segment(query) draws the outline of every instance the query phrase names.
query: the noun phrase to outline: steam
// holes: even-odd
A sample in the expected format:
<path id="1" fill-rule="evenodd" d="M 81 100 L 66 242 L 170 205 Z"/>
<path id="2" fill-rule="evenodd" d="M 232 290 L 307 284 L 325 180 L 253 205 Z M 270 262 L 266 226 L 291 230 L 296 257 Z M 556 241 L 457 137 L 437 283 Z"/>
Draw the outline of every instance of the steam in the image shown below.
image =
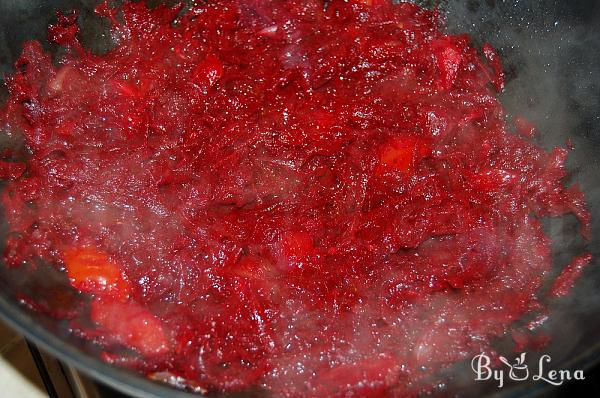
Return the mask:
<path id="1" fill-rule="evenodd" d="M 573 139 L 576 148 L 571 154 L 573 179 L 581 184 L 593 213 L 598 214 L 600 186 L 595 168 L 585 162 L 597 158 L 598 138 L 589 139 L 595 133 L 589 126 L 597 126 L 598 115 L 589 115 L 600 107 L 600 73 L 595 69 L 600 63 L 600 33 L 562 18 L 559 9 L 552 6 L 551 2 L 475 2 L 458 0 L 441 4 L 450 32 L 470 32 L 481 45 L 485 40 L 501 50 L 509 77 L 503 101 L 511 115 L 523 115 L 543 131 L 541 140 L 544 146 L 564 145 L 567 138 Z M 350 331 L 354 334 L 346 337 L 357 347 L 368 347 L 375 343 L 385 348 L 399 339 L 415 342 L 416 361 L 434 356 L 437 349 L 449 344 L 459 344 L 460 332 L 446 336 L 436 331 L 449 325 L 464 325 L 466 314 L 476 312 L 476 302 L 465 303 L 453 297 L 436 298 L 423 305 L 403 309 L 396 319 L 378 317 L 368 300 L 356 309 L 352 319 L 332 325 L 342 335 Z M 574 348 L 581 349 L 579 341 L 587 341 L 587 324 L 572 323 L 575 314 L 593 313 L 600 298 L 597 282 L 590 278 L 581 281 L 577 295 L 558 309 L 547 328 L 558 331 L 552 346 L 555 361 L 572 359 Z M 301 382 L 319 362 L 339 365 L 358 363 L 366 359 L 360 351 L 341 348 L 335 351 L 324 352 L 319 359 L 304 356 L 279 358 L 278 371 L 284 374 L 282 389 L 290 388 Z M 278 331 L 282 344 L 294 349 L 308 333 L 317 337 L 323 320 L 320 313 L 305 312 L 292 299 L 285 304 L 284 315 L 290 318 L 289 330 Z M 547 220 L 546 227 L 555 240 L 554 255 L 558 268 L 564 266 L 572 256 L 585 248 L 586 242 L 576 236 L 577 222 L 571 217 Z M 204 259 L 194 257 L 171 265 L 172 273 L 137 276 L 153 279 L 158 289 L 163 281 L 165 288 L 178 279 L 182 289 L 191 287 L 200 276 L 194 264 Z M 295 184 L 293 167 L 270 168 L 264 187 L 254 187 L 258 192 L 252 192 L 243 184 L 239 184 L 252 200 L 278 187 L 280 197 L 292 194 Z M 154 213 L 142 228 L 166 228 L 165 240 L 176 240 L 180 231 L 178 225 L 161 225 L 161 215 L 168 213 L 155 197 L 145 198 Z M 106 199 L 90 198 L 80 211 L 91 211 L 90 219 L 97 228 L 116 222 L 106 207 Z M 201 189 L 211 181 L 203 181 L 181 195 L 201 206 L 209 195 Z M 128 167 L 134 177 L 142 178 L 144 171 L 139 169 L 138 160 L 132 160 L 129 165 L 107 165 L 103 175 L 119 174 L 119 167 Z M 16 55 L 19 51 L 7 36 L 0 37 L 0 53 Z M 393 328 L 406 319 L 419 326 L 407 331 L 405 336 L 394 335 Z M 134 220 L 119 220 L 124 228 L 112 243 L 116 247 L 123 237 L 133 234 L 130 228 Z M 468 371 L 452 375 L 459 386 L 464 375 L 464 385 L 472 385 L 472 375 Z M 288 63 L 296 67 L 303 57 L 290 49 Z M 445 318 L 443 308 L 456 308 L 461 305 L 470 306 Z M 594 223 L 592 250 L 598 250 L 598 223 Z M 93 1 L 82 1 L 68 6 L 88 8 Z M 21 1 L 20 5 L 26 10 L 31 9 L 32 1 Z M 400 377 L 400 370 L 393 368 L 389 377 Z M 379 325 L 380 331 L 371 335 L 373 322 Z M 161 250 L 170 246 L 167 241 L 155 245 Z M 387 365 L 385 356 L 375 361 L 383 367 Z M 90 33 L 89 42 L 97 42 L 97 33 Z M 168 253 L 157 253 L 168 261 Z M 180 291 L 173 293 L 178 301 L 181 295 Z M 115 189 L 121 188 L 121 182 L 115 182 Z M 8 70 L 7 62 L 2 62 L 3 69 Z M 317 340 L 311 348 L 319 348 Z M 431 313 L 422 313 L 425 306 Z M 197 237 L 207 232 L 200 230 Z M 136 262 L 145 260 L 133 257 Z M 598 6 L 591 13 L 598 13 Z M 335 374 L 329 376 L 335 381 Z"/>
<path id="2" fill-rule="evenodd" d="M 600 35 L 591 25 L 578 26 L 578 18 L 588 18 L 593 21 L 600 12 L 597 4 L 578 10 L 579 14 L 573 16 L 577 6 L 557 5 L 555 1 L 526 2 L 515 1 L 497 2 L 459 1 L 446 2 L 442 5 L 450 31 L 460 31 L 472 33 L 478 42 L 487 41 L 501 51 L 508 76 L 508 82 L 503 99 L 505 105 L 512 115 L 523 115 L 532 121 L 544 134 L 544 144 L 549 145 L 563 145 L 566 139 L 577 135 L 578 126 L 589 113 L 599 105 L 600 84 L 596 67 L 600 60 L 597 51 Z"/>
<path id="3" fill-rule="evenodd" d="M 599 224 L 595 218 L 600 214 L 600 182 L 598 158 L 600 139 L 600 32 L 595 28 L 600 18 L 600 4 L 593 2 L 541 1 L 537 2 L 509 1 L 442 1 L 441 7 L 451 32 L 467 32 L 473 35 L 478 45 L 488 41 L 501 53 L 507 77 L 507 85 L 501 99 L 511 117 L 523 116 L 534 124 L 541 133 L 540 141 L 543 147 L 564 146 L 569 139 L 575 147 L 570 153 L 568 163 L 570 174 L 565 183 L 578 183 L 584 192 L 587 204 L 592 214 L 592 240 L 587 242 L 577 235 L 578 224 L 573 216 L 544 219 L 545 230 L 553 240 L 554 277 L 577 254 L 585 250 L 593 252 L 595 258 L 592 265 L 577 284 L 577 288 L 569 298 L 551 304 L 550 318 L 542 329 L 554 338 L 542 351 L 552 355 L 554 365 L 571 366 L 585 359 L 593 349 L 599 327 L 588 319 L 596 319 L 600 298 L 598 262 L 600 238 Z M 461 375 L 458 371 L 452 374 L 458 385 L 463 384 L 469 389 L 473 387 L 471 370 L 466 366 Z M 477 390 L 466 390 L 466 396 L 477 396 Z M 531 364 L 538 363 L 535 353 L 530 359 Z"/>

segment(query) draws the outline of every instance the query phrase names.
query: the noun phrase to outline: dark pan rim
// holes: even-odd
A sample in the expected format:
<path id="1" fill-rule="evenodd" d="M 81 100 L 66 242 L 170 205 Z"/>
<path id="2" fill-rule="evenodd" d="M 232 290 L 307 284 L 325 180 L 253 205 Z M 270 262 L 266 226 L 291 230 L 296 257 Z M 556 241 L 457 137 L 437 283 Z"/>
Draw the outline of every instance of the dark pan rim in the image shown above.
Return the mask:
<path id="1" fill-rule="evenodd" d="M 161 398 L 165 397 L 182 398 L 198 397 L 200 395 L 188 393 L 158 382 L 154 382 L 132 371 L 105 363 L 100 359 L 90 355 L 61 339 L 38 323 L 15 304 L 10 302 L 6 297 L 0 294 L 0 316 L 4 321 L 40 347 L 58 359 L 76 368 L 92 378 L 110 386 L 123 393 L 142 398 Z"/>
<path id="2" fill-rule="evenodd" d="M 58 337 L 38 323 L 14 303 L 9 301 L 6 297 L 0 294 L 0 318 L 33 342 L 58 359 L 78 369 L 88 376 L 109 386 L 125 394 L 142 398 L 189 398 L 201 396 L 200 394 L 191 393 L 179 390 L 162 383 L 152 381 L 130 370 L 107 364 L 100 359 L 86 353 Z M 535 382 L 531 381 L 516 384 L 489 395 L 491 397 L 515 398 L 520 397 L 526 398 L 538 397 L 557 388 L 547 383 L 540 381 Z M 584 373 L 600 361 L 600 339 L 594 345 L 562 364 L 564 369 L 582 369 Z M 243 392 L 234 396 L 243 397 Z"/>
<path id="3" fill-rule="evenodd" d="M 5 294 L 0 291 L 0 318 L 43 349 L 60 360 L 80 370 L 85 374 L 126 394 L 142 398 L 158 398 L 162 397 L 185 398 L 198 397 L 202 395 L 181 391 L 162 383 L 152 381 L 135 372 L 107 364 L 100 359 L 81 350 L 57 336 L 38 322 Z M 505 398 L 528 397 L 538 397 L 552 392 L 557 388 L 542 381 L 535 382 L 531 381 L 516 383 L 488 395 L 492 397 Z M 588 372 L 592 366 L 600 363 L 600 338 L 593 343 L 561 363 L 562 369 L 581 369 Z M 236 397 L 244 397 L 241 393 Z M 474 384 L 483 382 L 472 381 Z"/>

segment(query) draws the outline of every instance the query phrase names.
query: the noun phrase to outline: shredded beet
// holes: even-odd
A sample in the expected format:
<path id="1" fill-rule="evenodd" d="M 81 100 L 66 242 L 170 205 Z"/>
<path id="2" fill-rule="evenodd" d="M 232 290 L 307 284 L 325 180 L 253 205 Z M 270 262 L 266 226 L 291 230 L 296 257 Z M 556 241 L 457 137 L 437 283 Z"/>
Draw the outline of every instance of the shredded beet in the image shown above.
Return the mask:
<path id="1" fill-rule="evenodd" d="M 187 8 L 148 7 L 130 2 L 116 9 L 103 2 L 96 12 L 112 21 L 113 48 L 104 54 L 92 54 L 79 43 L 76 14 L 60 15 L 48 38 L 65 49 L 56 61 L 36 42 L 26 42 L 14 74 L 6 80 L 11 95 L 0 113 L 1 129 L 23 137 L 30 154 L 25 161 L 0 161 L 0 174 L 9 181 L 1 196 L 11 230 L 3 259 L 13 268 L 42 261 L 66 273 L 73 289 L 91 298 L 91 304 L 66 313 L 74 334 L 99 344 L 103 359 L 197 391 L 232 391 L 258 387 L 283 397 L 336 396 L 405 396 L 432 388 L 423 380 L 445 366 L 492 349 L 489 341 L 510 331 L 511 323 L 526 314 L 543 312 L 538 291 L 551 268 L 550 241 L 541 228 L 540 217 L 574 213 L 582 223 L 582 234 L 589 236 L 589 214 L 578 186 L 563 187 L 567 149 L 544 150 L 531 141 L 534 129 L 520 119 L 521 135 L 511 131 L 496 93 L 504 87 L 500 57 L 489 44 L 478 50 L 467 35 L 445 35 L 440 13 L 406 3 L 394 5 L 385 1 L 212 1 Z M 565 294 L 588 257 L 580 257 L 561 278 L 553 294 Z"/>
<path id="2" fill-rule="evenodd" d="M 573 288 L 576 281 L 580 278 L 581 274 L 585 268 L 592 260 L 592 256 L 590 253 L 586 253 L 574 258 L 570 264 L 565 268 L 555 280 L 551 287 L 549 294 L 555 297 L 567 296 Z"/>

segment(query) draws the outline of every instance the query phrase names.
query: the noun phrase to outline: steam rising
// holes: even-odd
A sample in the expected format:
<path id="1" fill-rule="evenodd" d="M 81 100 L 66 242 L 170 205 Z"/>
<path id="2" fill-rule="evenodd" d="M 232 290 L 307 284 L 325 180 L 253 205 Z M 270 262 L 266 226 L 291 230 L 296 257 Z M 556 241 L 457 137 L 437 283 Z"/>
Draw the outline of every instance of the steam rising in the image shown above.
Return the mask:
<path id="1" fill-rule="evenodd" d="M 550 1 L 525 3 L 519 1 L 497 2 L 449 1 L 440 4 L 451 32 L 471 32 L 478 44 L 489 42 L 502 52 L 509 79 L 502 99 L 511 115 L 523 115 L 540 128 L 543 146 L 564 145 L 567 138 L 572 139 L 576 149 L 570 155 L 574 173 L 571 180 L 581 183 L 588 203 L 595 215 L 600 205 L 600 186 L 596 168 L 589 165 L 589 159 L 593 159 L 597 167 L 598 132 L 590 129 L 598 126 L 600 102 L 600 73 L 595 69 L 600 63 L 600 33 L 561 16 L 561 10 Z M 410 385 L 413 376 L 401 376 L 402 368 L 387 365 L 390 359 L 383 354 L 376 358 L 365 358 L 360 348 L 376 345 L 383 351 L 399 337 L 386 331 L 410 319 L 419 328 L 405 328 L 406 340 L 415 343 L 413 354 L 426 370 L 428 360 L 448 346 L 465 344 L 461 331 L 448 328 L 447 324 L 462 326 L 468 323 L 467 314 L 477 313 L 478 301 L 468 302 L 455 296 L 432 297 L 425 305 L 403 309 L 396 319 L 377 316 L 367 299 L 349 318 L 329 326 L 342 336 L 339 349 L 323 353 L 319 359 L 301 354 L 274 359 L 279 361 L 274 379 L 281 380 L 283 390 L 294 388 L 306 378 L 317 363 L 342 364 L 361 364 L 367 370 L 372 363 L 389 371 L 384 377 L 406 377 L 400 381 Z M 182 302 L 185 290 L 193 286 L 205 271 L 193 264 L 216 260 L 208 255 L 218 256 L 224 262 L 240 248 L 231 247 L 232 253 L 199 253 L 212 243 L 198 249 L 194 240 L 186 238 L 181 226 L 182 220 L 164 220 L 169 211 L 155 196 L 142 198 L 153 214 L 145 220 L 123 218 L 115 220 L 116 214 L 128 214 L 114 208 L 131 206 L 131 202 L 110 203 L 98 193 L 75 211 L 90 212 L 90 228 L 103 228 L 119 223 L 122 227 L 120 235 L 109 239 L 109 245 L 115 249 L 131 234 L 131 224 L 150 231 L 164 228 L 163 241 L 156 242 L 157 256 L 169 260 L 170 253 L 161 251 L 175 241 L 190 256 L 177 258 L 166 274 L 155 271 L 145 275 L 138 275 L 141 285 L 168 288 L 178 281 L 181 289 L 164 293 L 173 302 Z M 599 300 L 596 272 L 581 282 L 572 306 L 562 305 L 547 327 L 558 332 L 552 346 L 553 360 L 565 362 L 574 357 L 574 349 L 581 350 L 581 341 L 587 342 L 588 324 L 570 323 L 574 313 L 595 313 Z M 239 197 L 249 203 L 268 194 L 286 198 L 296 194 L 297 165 L 292 162 L 273 164 L 268 155 L 243 143 L 233 149 L 239 156 L 264 156 L 264 185 L 248 189 L 240 182 L 239 192 L 221 192 L 222 198 Z M 288 331 L 278 331 L 280 342 L 292 351 L 306 341 L 306 335 L 314 334 L 314 347 L 318 347 L 320 329 L 324 323 L 323 313 L 307 311 L 291 298 L 283 307 L 283 316 L 289 319 Z M 574 217 L 547 220 L 545 225 L 555 242 L 553 255 L 558 268 L 564 266 L 574 254 L 581 252 L 588 243 L 576 236 L 578 225 Z M 141 159 L 132 159 L 123 164 L 106 166 L 95 174 L 101 179 L 109 179 L 125 166 L 134 178 L 127 181 L 114 181 L 115 190 L 123 189 L 125 195 L 138 178 L 144 178 L 146 165 L 140 167 Z M 171 200 L 190 200 L 189 217 L 200 217 L 194 212 L 208 200 L 207 184 L 216 182 L 199 179 L 196 184 L 187 188 Z M 17 55 L 18 51 L 7 37 L 0 37 L 0 53 Z M 453 374 L 451 384 L 471 386 L 472 374 Z M 285 60 L 297 67 L 304 57 L 291 46 Z M 508 237 L 486 236 L 481 245 L 492 245 Z M 598 224 L 594 222 L 592 250 L 598 250 Z M 534 269 L 543 259 L 531 256 L 523 261 Z M 523 225 L 513 238 L 518 239 L 532 226 Z M 28 11 L 35 1 L 23 1 L 18 4 Z M 333 390 L 338 376 L 333 372 L 328 375 Z M 461 307 L 465 309 L 448 315 L 444 309 Z M 92 29 L 91 38 L 106 37 Z M 261 314 L 253 314 L 257 324 L 263 322 Z M 206 307 L 219 303 L 187 303 Z M 199 229 L 195 238 L 206 236 L 206 231 Z M 134 255 L 134 260 L 141 264 L 147 259 Z M 361 189 L 358 185 L 354 194 L 360 199 Z M 470 390 L 463 395 L 476 395 L 478 391 Z M 372 334 L 374 321 L 380 331 Z M 521 283 L 526 284 L 531 276 L 524 276 Z M 216 208 L 215 213 L 201 216 L 221 216 Z M 469 344 L 476 349 L 476 336 Z M 209 275 L 217 283 L 219 276 Z M 350 350 L 343 342 L 352 342 Z M 289 220 L 289 227 L 294 227 L 294 220 Z M 598 7 L 589 14 L 598 14 Z M 99 27 L 103 22 L 92 20 Z M 451 361 L 456 358 L 436 358 Z"/>
<path id="2" fill-rule="evenodd" d="M 592 214 L 592 239 L 589 243 L 577 236 L 578 222 L 571 216 L 544 220 L 545 229 L 553 239 L 554 276 L 568 263 L 574 254 L 589 249 L 595 256 L 594 264 L 579 282 L 573 296 L 559 303 L 552 303 L 553 312 L 544 328 L 553 338 L 548 347 L 541 349 L 553 357 L 552 368 L 557 369 L 568 367 L 581 368 L 581 360 L 586 360 L 597 347 L 595 343 L 598 327 L 590 319 L 596 319 L 600 300 L 598 261 L 600 228 L 597 219 L 600 203 L 600 177 L 597 171 L 600 166 L 598 154 L 600 139 L 600 32 L 596 29 L 600 16 L 600 6 L 597 2 L 525 1 L 442 1 L 441 8 L 446 16 L 450 32 L 470 32 L 478 43 L 489 42 L 501 52 L 508 80 L 502 100 L 510 116 L 524 116 L 535 125 L 541 133 L 540 140 L 543 147 L 564 146 L 569 139 L 575 147 L 569 154 L 570 175 L 564 182 L 580 184 Z M 466 365 L 461 376 L 459 372 L 453 373 L 465 387 L 464 396 L 477 396 L 481 392 L 473 386 L 471 370 Z M 528 362 L 535 365 L 540 354 L 532 353 Z"/>

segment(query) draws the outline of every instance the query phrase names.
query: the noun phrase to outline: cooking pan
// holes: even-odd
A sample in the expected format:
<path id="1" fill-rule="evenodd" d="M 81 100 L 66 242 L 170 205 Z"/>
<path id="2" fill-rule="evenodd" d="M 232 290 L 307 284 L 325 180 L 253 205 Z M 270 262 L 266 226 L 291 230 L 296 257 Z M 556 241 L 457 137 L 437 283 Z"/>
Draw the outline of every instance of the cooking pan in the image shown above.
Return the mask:
<path id="1" fill-rule="evenodd" d="M 574 147 L 568 163 L 570 174 L 566 183 L 579 183 L 585 195 L 592 218 L 592 238 L 588 242 L 576 237 L 577 223 L 572 216 L 544 220 L 544 226 L 554 241 L 553 250 L 554 272 L 559 272 L 574 255 L 586 250 L 596 257 L 586 270 L 570 297 L 549 302 L 550 319 L 543 329 L 552 339 L 540 352 L 528 352 L 528 362 L 534 368 L 542 354 L 550 355 L 552 369 L 587 371 L 600 360 L 600 145 L 600 4 L 593 0 L 508 0 L 502 1 L 490 0 L 474 1 L 456 0 L 436 4 L 447 17 L 449 32 L 469 32 L 477 44 L 490 43 L 502 53 L 508 84 L 501 99 L 511 115 L 522 115 L 539 127 L 542 132 L 540 144 L 548 148 L 570 141 Z M 48 292 L 60 286 L 61 278 L 43 275 L 24 278 L 22 272 L 9 270 L 0 264 L 0 317 L 47 351 L 92 377 L 130 395 L 140 397 L 189 397 L 194 396 L 159 383 L 150 381 L 132 372 L 108 365 L 99 360 L 97 350 L 90 344 L 80 340 L 68 333 L 64 324 L 20 304 L 20 294 L 26 292 L 35 299 L 49 301 Z M 97 0 L 0 0 L 0 72 L 9 74 L 25 40 L 37 39 L 45 43 L 46 28 L 54 19 L 55 10 L 79 9 L 83 42 L 94 51 L 104 51 L 109 44 L 106 22 L 95 16 L 92 11 Z M 494 381 L 475 381 L 469 363 L 458 364 L 447 371 L 447 383 L 433 394 L 443 396 L 549 396 L 556 392 L 555 387 L 541 380 L 507 381 L 501 390 Z M 74 297 L 53 298 L 49 303 L 59 309 Z M 255 390 L 226 396 L 268 396 L 267 392 Z M 0 145 L 20 145 L 1 136 Z M 0 231 L 0 243 L 6 240 L 6 224 Z M 515 353 L 500 351 L 511 359 Z M 433 1 L 420 3 L 431 7 Z"/>

